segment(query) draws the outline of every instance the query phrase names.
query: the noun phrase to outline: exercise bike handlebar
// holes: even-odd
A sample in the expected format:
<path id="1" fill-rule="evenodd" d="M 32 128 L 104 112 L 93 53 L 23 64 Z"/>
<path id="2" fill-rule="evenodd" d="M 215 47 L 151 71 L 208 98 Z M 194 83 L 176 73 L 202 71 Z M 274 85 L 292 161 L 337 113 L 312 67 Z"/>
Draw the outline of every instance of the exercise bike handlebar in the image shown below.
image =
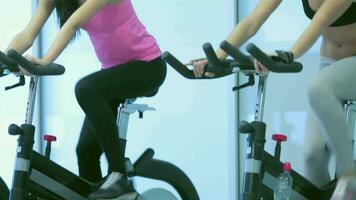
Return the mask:
<path id="1" fill-rule="evenodd" d="M 205 76 L 205 72 L 204 75 L 200 78 L 195 76 L 193 72 L 194 71 L 190 69 L 169 52 L 165 51 L 162 55 L 162 59 L 175 69 L 176 71 L 184 77 L 188 79 L 214 79 L 224 77 L 234 73 L 232 69 L 231 64 L 234 60 L 222 59 L 218 59 L 213 49 L 209 43 L 207 43 L 203 45 L 203 49 L 207 57 L 209 62 L 206 68 L 206 72 L 210 72 L 215 74 L 215 76 L 213 77 L 209 77 Z"/>
<path id="2" fill-rule="evenodd" d="M 235 59 L 236 62 L 232 65 L 237 66 L 243 71 L 244 70 L 250 70 L 255 71 L 255 70 L 252 57 L 244 54 L 237 48 L 233 46 L 233 45 L 226 41 L 223 41 L 222 43 L 221 41 L 220 48 L 223 50 L 234 59 Z"/>
<path id="3" fill-rule="evenodd" d="M 247 56 L 245 55 L 238 49 L 228 42 L 227 41 L 223 41 L 220 46 L 225 52 L 234 58 L 237 62 L 238 63 L 232 63 L 241 69 L 242 70 L 255 70 L 253 62 L 252 61 L 254 57 L 256 59 L 265 66 L 269 71 L 277 73 L 296 73 L 302 71 L 303 67 L 301 63 L 295 62 L 287 63 L 279 59 L 279 60 L 274 59 L 266 54 L 255 45 L 251 43 L 247 45 L 246 49 L 251 55 L 252 56 Z"/>
<path id="4" fill-rule="evenodd" d="M 19 65 L 23 68 L 28 72 L 36 76 L 60 75 L 65 72 L 65 68 L 61 65 L 52 63 L 47 65 L 36 65 L 27 60 L 27 59 L 17 52 L 12 49 L 8 51 L 8 55 L 7 57 L 4 53 L 0 53 L 0 62 L 2 62 L 10 72 L 19 72 Z"/>
<path id="5" fill-rule="evenodd" d="M 3 71 L 3 69 L 7 69 L 12 72 L 19 72 L 20 70 L 15 62 L 10 59 L 7 55 L 0 51 L 0 67 Z"/>
<path id="6" fill-rule="evenodd" d="M 295 62 L 287 63 L 283 61 L 279 60 L 275 60 L 271 57 L 266 54 L 255 45 L 253 43 L 249 43 L 246 48 L 248 52 L 262 64 L 271 71 L 273 72 L 280 73 L 297 73 L 301 71 L 302 71 L 303 67 L 301 63 Z"/>
<path id="7" fill-rule="evenodd" d="M 65 68 L 61 65 L 53 63 L 46 65 L 36 65 L 27 60 L 27 59 L 20 54 L 14 50 L 13 51 L 12 49 L 8 51 L 8 56 L 11 58 L 22 67 L 30 73 L 34 75 L 42 76 L 51 75 L 60 75 L 64 73 L 65 72 Z"/>
<path id="8" fill-rule="evenodd" d="M 206 72 L 210 72 L 216 75 L 213 77 L 208 77 L 204 75 L 200 78 L 195 77 L 193 70 L 190 69 L 170 53 L 165 51 L 162 55 L 163 60 L 173 67 L 176 71 L 186 78 L 191 79 L 214 79 L 227 76 L 235 72 L 233 69 L 236 68 L 243 72 L 249 71 L 256 71 L 253 62 L 253 58 L 257 59 L 261 63 L 266 66 L 269 71 L 277 73 L 296 73 L 302 71 L 303 67 L 301 63 L 295 62 L 287 63 L 281 60 L 274 59 L 266 54 L 262 51 L 255 45 L 251 43 L 247 46 L 247 50 L 252 56 L 248 56 L 244 54 L 238 49 L 228 42 L 224 40 L 220 45 L 221 48 L 235 60 L 219 59 L 216 54 L 210 43 L 206 43 L 203 45 L 203 49 L 209 62 L 206 68 Z"/>
<path id="9" fill-rule="evenodd" d="M 162 59 L 175 69 L 177 72 L 186 78 L 190 79 L 194 79 L 196 78 L 194 75 L 193 71 L 191 70 L 174 56 L 169 52 L 167 51 L 162 54 Z"/>

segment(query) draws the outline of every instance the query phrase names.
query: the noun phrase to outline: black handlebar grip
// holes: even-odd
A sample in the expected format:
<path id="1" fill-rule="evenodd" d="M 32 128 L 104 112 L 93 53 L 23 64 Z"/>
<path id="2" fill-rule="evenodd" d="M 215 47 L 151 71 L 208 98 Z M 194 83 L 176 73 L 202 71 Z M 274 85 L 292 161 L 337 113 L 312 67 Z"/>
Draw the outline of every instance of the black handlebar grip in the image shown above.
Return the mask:
<path id="1" fill-rule="evenodd" d="M 208 60 L 211 65 L 207 67 L 206 71 L 214 73 L 221 73 L 221 67 L 221 63 L 216 54 L 211 44 L 210 43 L 206 43 L 203 45 L 203 49 L 206 55 Z"/>
<path id="2" fill-rule="evenodd" d="M 229 65 L 234 61 L 225 59 L 219 59 L 216 54 L 211 44 L 210 43 L 206 43 L 203 45 L 203 49 L 206 55 L 209 62 L 209 63 L 206 68 L 206 72 L 210 72 L 215 74 L 215 78 L 222 77 L 229 75 L 233 73 L 233 70 L 231 66 Z"/>
<path id="3" fill-rule="evenodd" d="M 183 64 L 169 52 L 164 52 L 161 57 L 166 62 L 171 66 L 180 74 L 184 77 L 188 79 L 202 79 L 200 80 L 207 79 L 215 79 L 227 76 L 233 73 L 233 72 L 230 67 L 230 65 L 232 61 L 227 60 L 219 61 L 220 63 L 219 71 L 214 70 L 210 71 L 209 70 L 209 69 L 213 69 L 218 68 L 209 63 L 206 67 L 206 72 L 213 72 L 214 76 L 213 77 L 209 77 L 205 76 L 205 72 L 202 77 L 196 77 L 193 71 Z"/>
<path id="4" fill-rule="evenodd" d="M 7 67 L 10 71 L 14 72 L 18 72 L 21 70 L 17 67 L 19 66 L 7 56 L 7 55 L 0 51 L 0 62 L 2 62 L 5 66 L 6 64 L 6 69 Z"/>
<path id="5" fill-rule="evenodd" d="M 220 45 L 220 48 L 225 51 L 225 52 L 231 56 L 241 64 L 244 65 L 248 65 L 253 67 L 254 66 L 252 61 L 250 57 L 244 54 L 238 49 L 234 46 L 228 42 L 227 41 L 223 41 Z"/>
<path id="6" fill-rule="evenodd" d="M 271 71 L 273 72 L 284 73 L 296 73 L 302 71 L 303 67 L 301 63 L 295 62 L 290 63 L 280 62 L 276 62 L 272 60 L 272 58 L 267 55 L 261 50 L 256 46 L 253 44 L 251 43 L 247 45 L 247 51 L 256 59 L 260 62 Z"/>
<path id="7" fill-rule="evenodd" d="M 34 64 L 35 68 L 33 68 L 33 72 L 37 75 L 41 76 L 56 75 L 60 75 L 64 74 L 65 70 L 65 68 L 61 65 L 53 63 L 46 65 L 35 65 Z"/>
<path id="8" fill-rule="evenodd" d="M 48 65 L 42 66 L 44 65 L 34 65 L 20 54 L 14 50 L 13 51 L 12 49 L 8 51 L 8 56 L 11 58 L 27 71 L 32 74 L 40 76 L 51 75 L 60 75 L 64 73 L 65 72 L 65 68 L 63 66 L 56 64 L 53 63 Z"/>
<path id="9" fill-rule="evenodd" d="M 164 52 L 161 57 L 163 57 L 161 58 L 176 70 L 176 71 L 184 77 L 190 79 L 196 79 L 196 78 L 193 72 L 182 63 L 175 57 L 170 53 L 168 52 Z"/>

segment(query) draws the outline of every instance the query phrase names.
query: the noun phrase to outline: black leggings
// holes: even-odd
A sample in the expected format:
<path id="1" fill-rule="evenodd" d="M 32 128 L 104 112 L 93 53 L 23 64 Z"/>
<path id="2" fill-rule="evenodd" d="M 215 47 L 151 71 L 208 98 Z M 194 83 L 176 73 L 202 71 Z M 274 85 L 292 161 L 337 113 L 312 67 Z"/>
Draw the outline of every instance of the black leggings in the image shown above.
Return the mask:
<path id="1" fill-rule="evenodd" d="M 165 80 L 166 72 L 166 65 L 160 57 L 150 62 L 140 61 L 136 61 L 99 71 L 85 77 L 78 82 L 75 89 L 76 98 L 79 104 L 85 113 L 85 118 L 76 150 L 78 159 L 79 171 L 79 175 L 85 179 L 91 181 L 98 181 L 102 179 L 100 164 L 100 156 L 104 151 L 109 164 L 109 172 L 115 171 L 121 173 L 125 172 L 124 162 L 125 152 L 125 142 L 119 139 L 116 123 L 117 111 L 118 106 L 124 99 L 145 96 L 151 93 L 155 93 Z"/>

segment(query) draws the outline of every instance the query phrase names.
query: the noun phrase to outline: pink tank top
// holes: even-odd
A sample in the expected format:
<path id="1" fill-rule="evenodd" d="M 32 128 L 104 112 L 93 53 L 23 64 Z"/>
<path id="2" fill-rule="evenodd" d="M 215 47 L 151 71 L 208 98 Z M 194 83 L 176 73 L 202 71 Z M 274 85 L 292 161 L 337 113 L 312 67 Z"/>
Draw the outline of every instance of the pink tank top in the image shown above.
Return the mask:
<path id="1" fill-rule="evenodd" d="M 98 58 L 102 64 L 102 68 L 106 69 L 120 64 L 124 64 L 133 61 L 150 61 L 157 58 L 161 55 L 160 49 L 155 39 L 147 32 L 145 27 L 139 20 L 132 5 L 131 0 L 123 0 L 121 3 L 107 5 L 103 8 L 88 21 L 88 22 L 81 27 L 87 31 L 92 42 Z"/>

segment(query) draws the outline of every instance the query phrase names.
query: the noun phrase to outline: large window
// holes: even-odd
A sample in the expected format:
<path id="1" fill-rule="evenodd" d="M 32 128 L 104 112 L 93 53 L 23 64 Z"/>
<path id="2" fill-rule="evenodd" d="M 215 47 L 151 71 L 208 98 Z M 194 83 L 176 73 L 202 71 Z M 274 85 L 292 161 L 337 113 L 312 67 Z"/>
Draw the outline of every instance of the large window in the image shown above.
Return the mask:
<path id="1" fill-rule="evenodd" d="M 18 78 L 8 76 L 0 78 L 0 175 L 9 186 L 11 182 L 15 156 L 17 138 L 8 135 L 7 130 L 8 126 L 12 123 L 20 124 L 24 122 L 27 96 L 27 86 L 5 92 L 4 90 L 5 86 L 13 85 L 18 82 Z M 10 41 L 17 33 L 23 29 L 30 19 L 32 5 L 30 0 L 12 0 L 10 1 L 5 1 L 1 2 L 0 11 L 0 50 L 2 51 L 6 48 Z"/>

